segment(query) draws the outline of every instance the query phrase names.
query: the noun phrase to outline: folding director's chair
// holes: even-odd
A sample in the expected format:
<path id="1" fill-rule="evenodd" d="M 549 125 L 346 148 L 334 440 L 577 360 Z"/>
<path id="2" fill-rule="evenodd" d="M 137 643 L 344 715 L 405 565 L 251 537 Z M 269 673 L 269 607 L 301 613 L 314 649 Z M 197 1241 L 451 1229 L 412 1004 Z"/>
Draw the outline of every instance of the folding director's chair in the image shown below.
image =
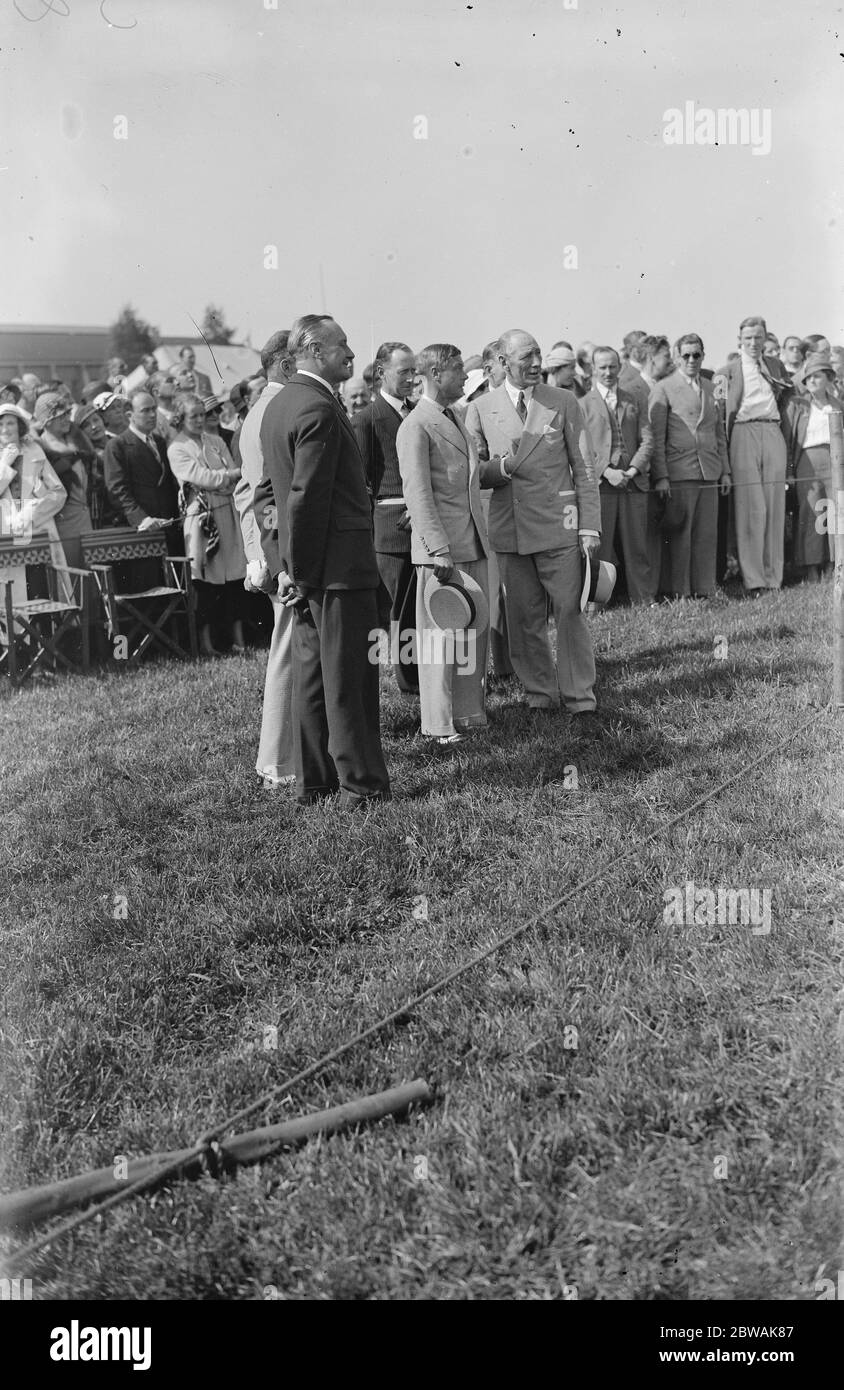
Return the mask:
<path id="1" fill-rule="evenodd" d="M 139 532 L 130 527 L 115 527 L 86 533 L 81 540 L 84 561 L 93 575 L 103 610 L 105 630 L 114 651 L 118 637 L 126 639 L 125 660 L 127 665 L 137 664 L 150 646 L 154 644 L 170 651 L 181 659 L 198 659 L 195 612 L 196 607 L 190 562 L 185 556 L 169 556 L 164 532 L 158 528 Z M 116 577 L 114 566 L 120 565 L 123 576 L 133 562 L 156 560 L 162 582 L 145 588 L 126 588 L 127 580 Z M 187 624 L 189 648 L 179 638 L 178 622 L 172 620 L 184 617 Z M 164 629 L 171 622 L 171 633 Z"/>
<path id="2" fill-rule="evenodd" d="M 88 671 L 90 664 L 89 630 L 87 622 L 89 573 L 85 570 L 54 564 L 48 533 L 36 533 L 22 543 L 21 539 L 1 538 L 0 544 L 0 672 L 5 668 L 13 686 L 21 686 L 40 665 L 55 667 L 60 665 L 71 671 Z M 49 598 L 30 598 L 26 596 L 26 566 L 40 566 L 46 572 Z M 80 637 L 81 657 L 70 659 L 60 645 L 72 630 Z"/>

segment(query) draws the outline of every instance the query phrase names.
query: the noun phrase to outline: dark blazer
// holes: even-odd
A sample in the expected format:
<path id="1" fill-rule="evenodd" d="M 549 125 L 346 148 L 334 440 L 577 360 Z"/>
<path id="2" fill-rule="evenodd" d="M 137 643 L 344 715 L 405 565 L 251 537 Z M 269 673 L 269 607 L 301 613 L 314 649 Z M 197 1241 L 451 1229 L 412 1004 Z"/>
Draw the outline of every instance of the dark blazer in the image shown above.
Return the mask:
<path id="1" fill-rule="evenodd" d="M 394 409 L 379 393 L 373 402 L 352 419 L 352 427 L 364 461 L 367 484 L 373 501 L 374 542 L 377 553 L 408 554 L 411 548 L 410 530 L 399 529 L 398 522 L 405 509 L 398 506 L 377 506 L 378 497 L 397 498 L 404 496 L 397 453 L 396 438 L 402 420 Z"/>
<path id="2" fill-rule="evenodd" d="M 679 370 L 656 383 L 650 397 L 649 416 L 654 439 L 650 478 L 655 482 L 667 478 L 671 481 L 714 481 L 730 473 L 730 468 L 722 417 L 710 382 L 703 378 L 699 397 Z"/>
<path id="3" fill-rule="evenodd" d="M 270 534 L 264 549 L 272 574 L 284 568 L 297 584 L 316 589 L 378 589 L 379 580 L 372 535 L 371 509 L 362 456 L 345 411 L 327 384 L 297 373 L 267 406 L 260 429 L 266 479 L 271 483 L 277 510 L 277 537 Z M 256 493 L 256 508 L 262 502 L 263 488 Z"/>
<path id="4" fill-rule="evenodd" d="M 763 356 L 759 362 L 759 369 L 770 385 L 779 411 L 781 425 L 787 441 L 789 437 L 789 428 L 787 416 L 787 408 L 794 391 L 794 386 L 783 364 L 776 358 Z M 727 382 L 726 405 L 726 435 L 729 443 L 737 414 L 743 397 L 744 384 L 741 357 L 729 363 L 726 369 Z"/>
<path id="5" fill-rule="evenodd" d="M 151 437 L 155 445 L 153 451 L 128 428 L 124 432 L 109 439 L 105 449 L 104 470 L 106 489 L 115 506 L 119 507 L 129 525 L 136 527 L 147 517 L 174 518 L 178 516 L 178 485 L 172 473 L 167 457 L 167 447 L 161 436 L 154 432 Z"/>
<path id="6" fill-rule="evenodd" d="M 638 475 L 632 481 L 639 490 L 648 491 L 650 463 L 653 450 L 653 436 L 648 417 L 647 404 L 617 386 L 617 414 L 620 430 L 626 449 L 628 462 L 625 467 L 635 467 Z M 612 430 L 608 408 L 596 386 L 580 400 L 580 407 L 588 432 L 596 462 L 596 472 L 599 479 L 610 464 Z"/>

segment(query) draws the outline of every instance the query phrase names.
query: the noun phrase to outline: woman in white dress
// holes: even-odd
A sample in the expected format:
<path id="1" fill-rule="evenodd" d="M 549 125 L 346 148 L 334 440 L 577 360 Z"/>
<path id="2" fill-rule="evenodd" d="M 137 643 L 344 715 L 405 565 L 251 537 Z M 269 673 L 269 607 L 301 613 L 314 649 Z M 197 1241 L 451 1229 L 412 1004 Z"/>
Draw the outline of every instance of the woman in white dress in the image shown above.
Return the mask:
<path id="1" fill-rule="evenodd" d="M 235 615 L 238 592 L 246 573 L 246 563 L 241 534 L 232 494 L 240 473 L 221 438 L 205 431 L 205 406 L 195 394 L 182 394 L 177 399 L 172 423 L 176 435 L 168 447 L 168 457 L 172 471 L 179 484 L 183 506 L 186 553 L 192 561 L 192 576 L 198 592 L 198 618 L 200 647 L 204 655 L 217 655 L 212 642 L 211 625 L 218 603 L 221 610 L 219 624 L 233 651 L 243 651 L 244 642 L 241 622 Z"/>

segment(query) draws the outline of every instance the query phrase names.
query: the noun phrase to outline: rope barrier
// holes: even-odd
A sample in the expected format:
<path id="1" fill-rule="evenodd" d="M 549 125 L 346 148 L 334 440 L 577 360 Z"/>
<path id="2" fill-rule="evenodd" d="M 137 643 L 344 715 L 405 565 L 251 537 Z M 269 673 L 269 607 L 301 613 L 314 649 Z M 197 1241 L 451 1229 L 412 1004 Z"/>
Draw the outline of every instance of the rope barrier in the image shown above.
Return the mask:
<path id="1" fill-rule="evenodd" d="M 191 1162 L 204 1157 L 211 1173 L 218 1167 L 219 1148 L 215 1143 L 224 1132 L 312 1077 L 356 1047 L 411 1014 L 425 1002 L 520 938 L 534 926 L 560 909 L 564 904 L 601 880 L 609 870 L 635 855 L 639 858 L 643 846 L 653 842 L 784 748 L 834 708 L 831 701 L 775 744 L 690 805 L 620 854 L 604 868 L 599 869 L 535 913 L 525 921 L 441 977 L 419 993 L 232 1115 L 204 1133 L 179 1160 L 163 1166 L 98 1204 L 86 1209 L 15 1251 L 13 1257 L 17 1262 L 28 1258 L 85 1223 L 180 1171 Z"/>

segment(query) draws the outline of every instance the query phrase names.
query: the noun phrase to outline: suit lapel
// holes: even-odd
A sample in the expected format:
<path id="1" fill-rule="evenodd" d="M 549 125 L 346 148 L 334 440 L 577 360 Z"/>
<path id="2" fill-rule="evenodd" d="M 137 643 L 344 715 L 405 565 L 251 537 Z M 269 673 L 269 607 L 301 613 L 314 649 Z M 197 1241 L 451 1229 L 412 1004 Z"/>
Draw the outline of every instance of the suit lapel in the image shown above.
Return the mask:
<path id="1" fill-rule="evenodd" d="M 533 392 L 528 408 L 526 419 L 522 428 L 521 438 L 511 473 L 522 465 L 542 439 L 544 427 L 556 416 L 556 408 L 542 402 L 538 395 L 539 386 Z M 513 412 L 517 421 L 520 419 L 514 407 Z"/>
<path id="2" fill-rule="evenodd" d="M 469 452 L 467 438 L 459 424 L 452 424 L 436 406 L 429 401 L 426 412 L 429 416 L 431 429 L 446 440 L 451 445 L 461 451 L 468 460 Z"/>

